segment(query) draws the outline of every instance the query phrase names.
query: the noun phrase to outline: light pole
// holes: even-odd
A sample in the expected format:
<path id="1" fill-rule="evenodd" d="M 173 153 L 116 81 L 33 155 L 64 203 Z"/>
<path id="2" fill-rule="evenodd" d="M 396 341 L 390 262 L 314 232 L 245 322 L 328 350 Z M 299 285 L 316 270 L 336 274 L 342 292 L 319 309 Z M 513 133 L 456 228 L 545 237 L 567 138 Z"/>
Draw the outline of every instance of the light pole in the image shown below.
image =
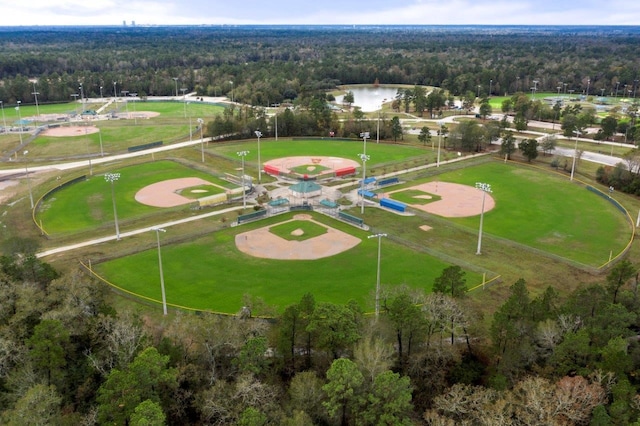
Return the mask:
<path id="1" fill-rule="evenodd" d="M 183 104 L 184 118 L 186 118 L 186 94 L 185 94 L 188 89 L 186 88 L 181 88 L 180 91 L 181 89 L 183 100 Z"/>
<path id="2" fill-rule="evenodd" d="M 102 101 L 103 98 L 103 86 L 101 86 L 99 87 L 100 91 L 100 97 Z"/>
<path id="3" fill-rule="evenodd" d="M 88 129 L 87 131 L 88 122 L 85 122 L 85 136 L 87 151 L 90 176 L 92 176 L 92 165 L 90 149 L 90 140 L 88 137 Z"/>
<path id="4" fill-rule="evenodd" d="M 117 215 L 116 202 L 115 195 L 114 184 L 120 177 L 120 173 L 107 173 L 103 176 L 105 177 L 105 181 L 111 184 L 112 200 L 114 214 L 114 218 L 116 234 L 116 239 L 120 241 L 120 235 Z"/>
<path id="5" fill-rule="evenodd" d="M 492 192 L 490 184 L 477 182 L 475 187 L 483 192 L 482 201 L 481 214 L 479 230 L 477 250 L 476 255 L 480 255 L 481 253 L 482 234 L 485 199 L 486 193 L 490 193 Z"/>
<path id="6" fill-rule="evenodd" d="M 101 153 L 101 157 L 104 157 L 103 144 L 101 132 L 101 130 L 102 129 L 98 128 L 99 137 L 100 149 Z"/>
<path id="7" fill-rule="evenodd" d="M 363 153 L 359 155 L 360 158 L 362 162 L 363 170 L 361 186 L 361 201 L 362 199 L 361 208 L 361 214 L 364 214 L 364 188 L 366 173 L 366 163 L 370 158 L 369 156 Z"/>
<path id="8" fill-rule="evenodd" d="M 34 208 L 34 204 L 32 192 L 31 181 L 29 174 L 28 167 L 29 166 L 25 165 L 25 169 L 28 186 L 31 210 L 35 209 Z M 26 149 L 23 153 L 24 157 L 25 156 L 30 152 Z"/>
<path id="9" fill-rule="evenodd" d="M 134 111 L 134 125 L 137 125 L 137 121 L 136 100 L 138 94 L 135 92 L 133 93 L 129 93 L 129 95 L 132 99 Z"/>
<path id="10" fill-rule="evenodd" d="M 618 95 L 618 90 L 620 82 L 618 82 L 620 81 L 616 82 L 616 86 L 615 97 L 616 99 Z"/>
<path id="11" fill-rule="evenodd" d="M 378 319 L 380 307 L 380 276 L 381 254 L 381 241 L 382 237 L 387 237 L 387 234 L 383 233 L 368 236 L 368 239 L 374 238 L 378 238 L 377 268 L 376 290 L 375 299 L 375 316 L 376 320 Z"/>
<path id="12" fill-rule="evenodd" d="M 278 112 L 276 108 L 275 117 L 275 140 L 278 141 Z"/>
<path id="13" fill-rule="evenodd" d="M 201 160 L 204 164 L 205 159 L 204 158 L 204 145 L 203 132 L 203 128 L 204 120 L 200 118 L 198 118 L 197 121 L 199 125 L 200 129 L 201 141 Z"/>
<path id="14" fill-rule="evenodd" d="M 439 122 L 438 120 L 439 130 L 438 147 L 437 156 L 437 160 L 436 164 L 438 168 L 440 164 L 440 156 L 441 142 L 443 130 L 444 123 L 441 119 Z"/>
<path id="15" fill-rule="evenodd" d="M 126 112 L 127 119 L 129 119 L 128 105 L 128 101 L 127 96 L 129 93 L 129 91 L 125 90 L 121 90 L 121 92 L 123 96 L 125 104 Z"/>
<path id="16" fill-rule="evenodd" d="M 6 131 L 7 126 L 6 121 L 4 109 L 4 102 L 2 101 L 0 101 L 0 105 L 2 112 L 3 126 L 3 130 Z"/>
<path id="17" fill-rule="evenodd" d="M 574 131 L 574 133 L 576 133 L 575 145 L 571 171 L 570 177 L 570 181 L 572 181 L 574 177 L 574 173 L 575 169 L 577 154 L 577 148 L 578 138 L 581 134 L 581 132 L 579 131 Z"/>
<path id="18" fill-rule="evenodd" d="M 590 79 L 589 77 L 587 80 L 587 82 L 586 95 L 585 100 L 587 99 L 589 95 Z"/>
<path id="19" fill-rule="evenodd" d="M 79 87 L 80 91 L 80 94 L 82 102 L 82 113 L 84 113 L 86 109 L 85 104 L 85 100 L 83 88 L 83 84 L 81 82 Z"/>
<path id="20" fill-rule="evenodd" d="M 37 95 L 39 94 L 36 89 L 36 81 L 32 81 L 34 90 L 32 93 L 34 96 L 36 108 L 36 128 L 37 126 L 37 122 L 39 118 L 39 108 Z"/>
<path id="21" fill-rule="evenodd" d="M 246 208 L 246 198 L 245 177 L 245 156 L 250 152 L 245 150 L 246 151 L 239 151 L 238 150 L 237 155 L 241 157 L 242 165 L 242 185 L 243 205 L 243 209 Z"/>
<path id="22" fill-rule="evenodd" d="M 260 147 L 260 140 L 262 136 L 262 135 L 261 131 L 257 130 L 254 132 L 258 140 L 258 182 L 261 183 L 261 166 Z"/>
<path id="23" fill-rule="evenodd" d="M 532 100 L 535 99 L 535 95 L 537 91 L 537 84 L 540 82 L 537 80 L 533 80 L 534 86 L 532 89 Z"/>
<path id="24" fill-rule="evenodd" d="M 117 82 L 115 81 L 113 82 L 114 92 L 114 98 L 115 108 L 117 112 L 117 89 L 116 91 Z"/>
<path id="25" fill-rule="evenodd" d="M 22 127 L 23 125 L 21 117 L 20 107 L 21 101 L 18 100 L 16 109 L 18 113 L 19 118 L 18 122 L 19 126 L 19 132 L 18 130 L 19 135 L 20 145 L 21 147 L 23 142 L 22 139 Z"/>
<path id="26" fill-rule="evenodd" d="M 369 137 L 370 139 L 370 132 L 361 132 L 360 135 L 361 138 L 363 138 L 364 145 L 363 148 L 363 154 L 366 154 L 366 141 Z"/>
<path id="27" fill-rule="evenodd" d="M 377 119 L 377 125 L 376 138 L 376 142 L 378 145 L 380 138 L 380 110 L 378 110 Z M 382 104 L 381 107 L 380 109 L 382 109 Z"/>
<path id="28" fill-rule="evenodd" d="M 479 83 L 477 86 L 477 98 L 479 98 L 479 94 L 481 86 Z"/>
<path id="29" fill-rule="evenodd" d="M 492 87 L 492 80 L 491 78 L 489 86 L 489 90 L 488 97 L 491 97 Z"/>
<path id="30" fill-rule="evenodd" d="M 233 81 L 229 81 L 229 82 L 231 85 L 231 102 L 234 103 L 234 83 Z"/>
<path id="31" fill-rule="evenodd" d="M 167 316 L 167 308 L 165 290 L 163 270 L 162 263 L 161 251 L 160 240 L 160 232 L 166 232 L 166 230 L 162 228 L 152 228 L 152 230 L 156 232 L 157 242 L 159 269 L 161 288 L 162 301 L 163 309 L 163 315 Z"/>
<path id="32" fill-rule="evenodd" d="M 175 86 L 175 95 L 177 99 L 178 96 L 178 89 L 177 82 L 179 78 L 177 77 L 173 77 L 172 79 L 174 80 Z"/>

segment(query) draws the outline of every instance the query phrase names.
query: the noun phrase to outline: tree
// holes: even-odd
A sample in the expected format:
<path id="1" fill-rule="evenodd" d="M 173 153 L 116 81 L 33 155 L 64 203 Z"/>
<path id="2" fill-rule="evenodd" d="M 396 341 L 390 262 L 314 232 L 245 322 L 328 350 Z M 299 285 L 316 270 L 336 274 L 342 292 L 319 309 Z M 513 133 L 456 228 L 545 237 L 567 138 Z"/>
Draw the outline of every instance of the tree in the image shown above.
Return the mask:
<path id="1" fill-rule="evenodd" d="M 424 144 L 422 145 L 425 145 L 432 140 L 431 134 L 429 129 L 427 126 L 423 126 L 419 135 L 418 136 L 418 140 Z"/>
<path id="2" fill-rule="evenodd" d="M 633 266 L 629 260 L 625 259 L 614 266 L 607 276 L 607 289 L 613 297 L 613 303 L 616 304 L 619 290 L 623 285 L 636 275 L 637 269 Z"/>
<path id="3" fill-rule="evenodd" d="M 602 133 L 605 139 L 609 139 L 616 131 L 618 124 L 618 120 L 613 116 L 607 116 L 601 120 L 601 127 Z"/>
<path id="4" fill-rule="evenodd" d="M 527 130 L 528 126 L 528 121 L 526 117 L 523 113 L 519 112 L 515 115 L 513 122 L 515 129 L 519 132 L 521 132 Z"/>
<path id="5" fill-rule="evenodd" d="M 392 366 L 392 359 L 394 350 L 393 346 L 380 337 L 369 334 L 356 343 L 354 350 L 354 354 L 353 359 L 358 365 L 361 371 L 368 375 L 367 380 L 372 383 L 377 375 L 388 369 Z"/>
<path id="6" fill-rule="evenodd" d="M 296 374 L 290 382 L 288 391 L 290 398 L 292 408 L 303 411 L 311 417 L 314 421 L 318 422 L 323 416 L 323 402 L 325 402 L 325 394 L 322 388 L 325 383 L 323 379 L 319 378 L 313 371 L 305 371 Z"/>
<path id="7" fill-rule="evenodd" d="M 315 337 L 316 347 L 321 350 L 329 351 L 335 360 L 339 357 L 341 353 L 351 348 L 354 343 L 359 340 L 360 336 L 359 326 L 361 313 L 356 311 L 353 307 L 328 303 L 320 303 L 315 309 L 310 319 L 307 330 L 313 333 Z"/>
<path id="8" fill-rule="evenodd" d="M 384 306 L 387 313 L 386 317 L 391 324 L 395 333 L 397 342 L 398 364 L 403 372 L 407 358 L 410 356 L 414 341 L 418 340 L 425 330 L 425 319 L 416 303 L 406 291 L 402 291 L 393 297 L 385 301 Z"/>
<path id="9" fill-rule="evenodd" d="M 351 91 L 347 91 L 344 96 L 343 101 L 343 103 L 347 105 L 349 108 L 354 102 L 354 93 Z"/>
<path id="10" fill-rule="evenodd" d="M 249 338 L 241 349 L 237 359 L 238 366 L 241 372 L 249 372 L 255 375 L 260 374 L 265 369 L 266 365 L 265 352 L 266 354 L 268 348 L 267 339 L 261 336 Z"/>
<path id="11" fill-rule="evenodd" d="M 346 358 L 335 359 L 327 372 L 327 382 L 322 388 L 328 398 L 323 404 L 330 416 L 336 418 L 340 418 L 340 425 L 348 425 L 353 412 L 357 410 L 361 389 L 364 379 L 362 374 L 354 363 L 350 360 Z"/>
<path id="12" fill-rule="evenodd" d="M 413 424 L 411 420 L 412 404 L 412 387 L 409 377 L 400 375 L 391 371 L 385 371 L 376 377 L 371 390 L 368 393 L 365 398 L 365 406 L 361 413 L 362 421 L 366 425 L 389 425 L 387 426 L 404 425 L 409 426 Z"/>
<path id="13" fill-rule="evenodd" d="M 565 114 L 562 119 L 561 129 L 563 130 L 563 136 L 569 138 L 574 137 L 576 132 L 578 129 L 578 117 L 574 114 Z"/>
<path id="14" fill-rule="evenodd" d="M 146 400 L 135 407 L 134 412 L 131 417 L 130 426 L 162 426 L 166 424 L 166 417 L 159 404 L 150 400 Z"/>
<path id="15" fill-rule="evenodd" d="M 422 117 L 424 110 L 427 106 L 427 96 L 425 90 L 422 86 L 415 85 L 413 89 L 413 97 L 414 109 L 417 114 Z"/>
<path id="16" fill-rule="evenodd" d="M 484 139 L 484 131 L 476 121 L 469 120 L 461 123 L 452 131 L 449 141 L 453 148 L 454 148 L 469 152 L 473 151 L 480 152 L 482 149 L 482 143 Z"/>
<path id="17" fill-rule="evenodd" d="M 0 415 L 0 419 L 3 419 L 3 424 L 10 426 L 39 425 L 49 425 L 60 424 L 60 414 L 62 398 L 53 385 L 49 386 L 42 384 L 36 384 L 29 389 L 16 403 L 14 407 Z"/>
<path id="18" fill-rule="evenodd" d="M 509 161 L 511 158 L 511 154 L 515 152 L 516 149 L 515 138 L 512 131 L 507 131 L 504 137 L 503 137 L 500 149 L 500 154 L 505 156 Z"/>
<path id="19" fill-rule="evenodd" d="M 514 374 L 533 360 L 533 343 L 535 325 L 531 319 L 530 297 L 524 280 L 520 279 L 510 287 L 510 296 L 498 309 L 494 314 L 490 330 L 495 352 L 498 357 L 496 361 L 500 371 L 505 375 Z"/>
<path id="20" fill-rule="evenodd" d="M 538 155 L 538 141 L 535 139 L 525 139 L 519 143 L 519 148 L 525 158 L 530 162 L 535 159 Z"/>
<path id="21" fill-rule="evenodd" d="M 479 115 L 483 118 L 481 119 L 486 119 L 486 117 L 492 114 L 492 108 L 487 98 L 484 98 L 481 103 L 479 107 Z"/>
<path id="22" fill-rule="evenodd" d="M 160 404 L 167 403 L 171 392 L 177 385 L 177 370 L 168 367 L 169 357 L 160 355 L 154 347 L 149 347 L 144 350 L 129 364 L 125 370 L 113 369 L 98 390 L 97 402 L 100 404 L 98 408 L 98 418 L 103 423 L 111 423 L 124 424 L 128 422 L 138 405 L 147 400 Z"/>
<path id="23" fill-rule="evenodd" d="M 399 119 L 398 116 L 394 116 L 391 121 L 391 132 L 394 142 L 396 142 L 399 137 L 402 137 L 403 133 L 402 127 Z"/>
<path id="24" fill-rule="evenodd" d="M 64 368 L 66 364 L 65 354 L 69 351 L 67 347 L 70 341 L 69 333 L 58 320 L 43 320 L 34 329 L 34 333 L 28 341 L 30 349 L 29 355 L 36 368 L 44 373 L 47 386 L 54 384 L 61 390 L 61 381 L 65 374 Z"/>
<path id="25" fill-rule="evenodd" d="M 545 155 L 549 154 L 553 151 L 554 151 L 557 145 L 557 139 L 555 135 L 547 135 L 549 136 L 545 136 L 542 140 L 541 146 L 542 150 Z"/>
<path id="26" fill-rule="evenodd" d="M 464 277 L 465 273 L 460 266 L 453 265 L 444 269 L 441 275 L 434 280 L 433 291 L 441 293 L 448 294 L 452 297 L 456 298 L 465 297 L 467 289 L 466 284 L 466 280 Z"/>

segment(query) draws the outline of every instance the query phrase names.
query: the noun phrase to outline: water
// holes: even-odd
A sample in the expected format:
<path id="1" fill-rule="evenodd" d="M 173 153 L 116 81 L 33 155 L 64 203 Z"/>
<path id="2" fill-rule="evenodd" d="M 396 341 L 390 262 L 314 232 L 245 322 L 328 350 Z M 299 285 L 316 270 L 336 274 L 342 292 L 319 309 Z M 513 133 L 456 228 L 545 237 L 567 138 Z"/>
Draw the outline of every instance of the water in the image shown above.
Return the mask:
<path id="1" fill-rule="evenodd" d="M 383 102 L 385 103 L 390 102 L 395 99 L 398 89 L 397 87 L 353 87 L 348 90 L 352 92 L 354 96 L 354 101 L 353 106 L 359 106 L 363 112 L 371 112 L 379 110 Z M 336 96 L 336 104 L 342 105 L 343 95 Z"/>

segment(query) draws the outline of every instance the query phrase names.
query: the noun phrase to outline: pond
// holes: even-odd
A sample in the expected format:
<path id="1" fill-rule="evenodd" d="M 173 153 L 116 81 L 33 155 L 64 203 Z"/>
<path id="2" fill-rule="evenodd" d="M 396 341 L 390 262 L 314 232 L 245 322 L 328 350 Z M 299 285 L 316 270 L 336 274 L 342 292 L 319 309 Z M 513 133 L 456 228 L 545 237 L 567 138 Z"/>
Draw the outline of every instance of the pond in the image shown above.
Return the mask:
<path id="1" fill-rule="evenodd" d="M 352 92 L 354 96 L 354 101 L 353 105 L 360 107 L 363 112 L 370 112 L 380 110 L 382 103 L 391 102 L 396 96 L 399 87 L 369 87 L 350 87 L 348 90 Z M 344 95 L 336 96 L 336 104 L 341 105 L 344 97 Z"/>

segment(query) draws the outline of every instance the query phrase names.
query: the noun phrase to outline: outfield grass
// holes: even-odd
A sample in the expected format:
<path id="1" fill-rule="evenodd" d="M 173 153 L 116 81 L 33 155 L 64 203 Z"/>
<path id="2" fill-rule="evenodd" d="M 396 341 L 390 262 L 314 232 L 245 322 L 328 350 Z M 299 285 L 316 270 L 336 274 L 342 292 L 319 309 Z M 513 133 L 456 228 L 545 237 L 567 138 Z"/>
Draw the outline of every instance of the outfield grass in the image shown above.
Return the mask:
<path id="1" fill-rule="evenodd" d="M 126 107 L 130 114 L 143 111 L 158 112 L 159 116 L 150 118 L 95 120 L 88 122 L 65 122 L 57 123 L 63 126 L 81 126 L 86 125 L 99 127 L 101 135 L 97 133 L 66 137 L 52 137 L 40 135 L 29 145 L 30 157 L 37 158 L 98 156 L 103 153 L 107 155 L 124 151 L 129 147 L 159 141 L 169 143 L 179 139 L 189 138 L 190 131 L 194 139 L 200 137 L 200 131 L 196 129 L 198 125 L 197 119 L 202 118 L 206 123 L 224 110 L 223 106 L 194 102 L 185 103 L 180 102 L 130 101 Z M 67 113 L 80 110 L 82 105 L 71 103 L 39 106 L 40 114 Z M 36 115 L 35 106 L 21 107 L 22 118 Z M 14 144 L 0 140 L 0 147 L 4 152 L 12 148 Z M 7 122 L 10 123 L 17 120 L 17 112 L 7 113 Z M 87 103 L 87 109 L 96 109 L 103 105 L 102 103 Z M 118 102 L 118 112 L 126 113 L 124 102 Z M 109 113 L 115 109 L 114 103 L 105 113 Z M 24 133 L 23 138 L 31 137 Z"/>
<path id="2" fill-rule="evenodd" d="M 327 228 L 310 221 L 304 220 L 295 220 L 290 222 L 286 222 L 269 228 L 269 232 L 283 239 L 291 241 L 304 241 L 324 234 L 328 232 Z M 299 230 L 302 231 L 299 235 L 294 235 L 294 232 Z"/>
<path id="3" fill-rule="evenodd" d="M 162 246 L 163 269 L 168 303 L 200 310 L 209 310 L 234 314 L 242 307 L 244 295 L 260 298 L 280 312 L 288 305 L 297 302 L 306 293 L 313 293 L 317 301 L 345 303 L 352 298 L 368 310 L 373 310 L 377 262 L 378 239 L 367 239 L 369 233 L 318 214 L 313 214 L 314 220 L 361 238 L 361 244 L 341 254 L 319 260 L 273 260 L 256 258 L 245 254 L 236 249 L 234 241 L 235 234 L 291 219 L 291 213 L 210 234 L 196 240 L 181 244 Z M 404 284 L 430 292 L 434 281 L 449 264 L 384 238 L 381 248 L 381 281 L 384 286 Z M 150 250 L 97 265 L 94 269 L 112 283 L 136 294 L 159 301 L 160 293 L 157 249 Z M 479 284 L 482 278 L 478 273 L 467 272 L 466 276 L 469 286 Z"/>
<path id="4" fill-rule="evenodd" d="M 610 253 L 618 254 L 630 241 L 631 229 L 627 218 L 605 199 L 587 190 L 581 185 L 571 183 L 564 177 L 548 171 L 541 171 L 526 167 L 495 162 L 480 166 L 467 168 L 438 175 L 438 180 L 474 186 L 476 182 L 490 183 L 493 192 L 492 196 L 496 201 L 496 208 L 484 214 L 483 232 L 513 241 L 591 266 L 599 266 L 608 261 Z M 478 217 L 449 219 L 454 223 L 471 228 L 478 228 Z"/>
<path id="5" fill-rule="evenodd" d="M 329 156 L 345 158 L 360 162 L 359 154 L 363 152 L 363 141 L 309 140 L 261 140 L 261 162 L 292 156 Z M 367 166 L 406 160 L 415 157 L 419 157 L 433 154 L 430 148 L 382 143 L 378 144 L 368 141 L 366 151 L 370 158 Z M 244 160 L 258 163 L 257 139 L 254 144 L 245 142 L 241 145 L 243 150 L 250 150 Z M 222 146 L 216 146 L 215 151 L 231 158 L 237 158 L 238 144 L 230 144 Z"/>
<path id="6" fill-rule="evenodd" d="M 35 218 L 49 234 L 87 231 L 113 221 L 113 212 L 111 186 L 105 180 L 103 175 L 94 175 L 85 181 L 74 184 L 59 191 L 43 202 Z M 111 170 L 121 174 L 120 179 L 113 184 L 119 221 L 123 222 L 166 210 L 162 208 L 145 205 L 135 201 L 135 193 L 146 186 L 164 180 L 188 177 L 198 177 L 225 188 L 232 189 L 236 186 L 215 176 L 187 167 L 172 161 L 158 161 Z M 208 192 L 199 196 L 206 196 L 216 192 L 216 186 L 207 186 Z"/>

